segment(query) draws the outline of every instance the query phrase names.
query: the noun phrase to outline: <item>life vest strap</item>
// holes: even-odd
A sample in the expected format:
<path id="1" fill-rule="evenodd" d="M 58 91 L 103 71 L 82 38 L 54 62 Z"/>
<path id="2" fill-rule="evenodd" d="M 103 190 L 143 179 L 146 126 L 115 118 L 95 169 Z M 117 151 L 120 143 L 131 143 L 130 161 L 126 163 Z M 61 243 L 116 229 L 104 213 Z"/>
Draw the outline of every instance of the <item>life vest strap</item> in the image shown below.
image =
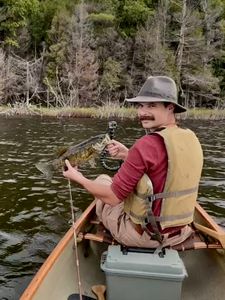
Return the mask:
<path id="1" fill-rule="evenodd" d="M 163 239 L 163 237 L 159 230 L 157 222 L 168 221 L 172 221 L 178 219 L 182 219 L 185 217 L 190 217 L 192 213 L 188 212 L 179 216 L 178 215 L 162 217 L 154 216 L 152 208 L 153 202 L 154 201 L 158 199 L 162 199 L 175 197 L 179 197 L 184 195 L 188 195 L 194 193 L 198 191 L 198 187 L 194 187 L 194 188 L 187 189 L 179 191 L 169 192 L 164 192 L 151 195 L 146 198 L 146 195 L 139 193 L 136 190 L 136 195 L 144 200 L 146 200 L 146 204 L 149 208 L 147 217 L 144 217 L 138 216 L 132 212 L 130 212 L 130 215 L 141 221 L 143 230 L 150 234 L 152 238 L 162 243 Z M 150 224 L 152 228 L 153 232 L 150 232 L 148 228 L 147 229 L 147 224 Z"/>
<path id="2" fill-rule="evenodd" d="M 195 187 L 193 188 L 188 189 L 184 190 L 171 192 L 164 192 L 155 194 L 148 196 L 150 202 L 152 202 L 158 199 L 162 199 L 163 197 L 163 199 L 167 198 L 178 197 L 191 194 L 196 192 L 198 191 L 198 187 Z"/>
<path id="3" fill-rule="evenodd" d="M 179 215 L 174 215 L 166 216 L 162 217 L 164 216 L 154 216 L 155 220 L 158 222 L 163 222 L 170 221 L 179 220 L 184 218 L 188 218 L 192 217 L 194 212 L 191 211 L 190 213 L 190 211 Z"/>
<path id="4" fill-rule="evenodd" d="M 153 230 L 153 233 L 151 233 L 151 237 L 156 240 L 161 244 L 163 240 L 163 237 L 159 230 L 158 225 L 156 221 L 156 219 L 153 213 L 152 206 L 153 202 L 149 201 L 149 206 L 147 218 L 146 217 L 145 221 L 143 225 L 143 227 L 149 234 L 150 232 L 148 228 L 147 229 L 147 225 L 149 222 Z"/>

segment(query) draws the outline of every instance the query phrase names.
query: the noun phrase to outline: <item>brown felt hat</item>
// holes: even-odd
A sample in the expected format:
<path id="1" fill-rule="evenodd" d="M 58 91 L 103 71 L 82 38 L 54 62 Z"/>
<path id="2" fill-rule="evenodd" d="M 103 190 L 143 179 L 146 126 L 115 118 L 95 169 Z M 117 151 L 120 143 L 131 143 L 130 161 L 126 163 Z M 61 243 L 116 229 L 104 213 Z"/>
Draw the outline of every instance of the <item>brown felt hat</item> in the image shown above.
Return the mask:
<path id="1" fill-rule="evenodd" d="M 149 77 L 148 77 L 137 96 L 137 97 L 129 99 L 126 99 L 126 101 L 131 103 L 160 102 L 167 102 L 172 103 L 176 106 L 175 107 L 174 113 L 181 113 L 186 111 L 186 108 L 179 104 L 178 105 L 177 89 L 176 85 L 174 81 L 174 80 L 169 77 L 165 76 L 151 76 Z"/>

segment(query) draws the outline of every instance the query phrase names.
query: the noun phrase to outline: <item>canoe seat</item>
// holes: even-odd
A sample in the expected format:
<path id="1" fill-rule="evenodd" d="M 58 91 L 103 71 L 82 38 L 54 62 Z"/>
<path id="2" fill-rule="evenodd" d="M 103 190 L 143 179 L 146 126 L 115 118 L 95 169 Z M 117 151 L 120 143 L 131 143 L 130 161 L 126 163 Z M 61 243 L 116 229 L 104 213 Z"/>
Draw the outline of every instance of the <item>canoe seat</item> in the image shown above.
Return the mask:
<path id="1" fill-rule="evenodd" d="M 201 233 L 200 231 L 196 230 L 195 230 L 193 234 L 187 239 L 183 242 L 174 246 L 170 247 L 171 248 L 178 251 L 192 250 L 203 249 L 207 249 L 205 248 L 212 249 L 221 249 L 223 248 L 221 244 L 218 241 L 211 238 Z"/>
<path id="2" fill-rule="evenodd" d="M 112 236 L 110 232 L 106 229 L 102 223 L 95 219 L 90 221 L 91 224 L 95 224 L 96 226 L 96 228 L 95 233 L 89 232 L 85 233 L 81 233 L 77 236 L 79 236 L 85 239 L 94 241 L 99 242 L 104 242 L 113 245 L 118 244 L 118 243 Z"/>
<path id="3" fill-rule="evenodd" d="M 194 232 L 188 239 L 181 243 L 174 246 L 167 247 L 179 251 L 193 250 L 202 249 L 207 249 L 205 248 L 214 249 L 221 249 L 223 248 L 220 242 L 204 234 L 197 230 L 194 231 Z M 92 240 L 98 242 L 104 242 L 110 244 L 118 244 L 118 243 L 112 236 L 109 231 L 105 228 L 103 224 L 96 220 L 93 220 L 93 223 L 91 220 L 91 223 L 96 225 L 96 232 L 94 233 L 90 233 L 90 232 L 83 234 L 83 238 L 88 240 Z"/>

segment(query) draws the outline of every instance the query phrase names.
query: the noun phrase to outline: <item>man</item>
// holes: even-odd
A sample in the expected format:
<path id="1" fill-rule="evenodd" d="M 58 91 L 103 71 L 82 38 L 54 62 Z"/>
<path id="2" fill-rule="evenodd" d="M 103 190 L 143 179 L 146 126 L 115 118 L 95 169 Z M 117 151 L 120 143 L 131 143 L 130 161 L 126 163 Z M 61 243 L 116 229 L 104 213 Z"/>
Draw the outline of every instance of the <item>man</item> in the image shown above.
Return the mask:
<path id="1" fill-rule="evenodd" d="M 193 233 L 189 225 L 192 221 L 203 163 L 202 149 L 196 136 L 191 130 L 179 128 L 176 124 L 175 114 L 187 111 L 184 107 L 178 104 L 177 97 L 177 91 L 175 83 L 171 78 L 164 76 L 155 76 L 147 78 L 137 97 L 126 100 L 137 105 L 137 113 L 143 127 L 151 132 L 137 140 L 130 150 L 117 141 L 113 141 L 107 148 L 112 157 L 123 159 L 124 163 L 112 179 L 106 175 L 101 175 L 94 181 L 87 179 L 67 162 L 68 171 L 63 172 L 64 176 L 80 184 L 97 198 L 96 211 L 99 218 L 117 241 L 128 246 L 156 248 L 160 245 L 166 246 L 179 244 L 185 240 Z"/>

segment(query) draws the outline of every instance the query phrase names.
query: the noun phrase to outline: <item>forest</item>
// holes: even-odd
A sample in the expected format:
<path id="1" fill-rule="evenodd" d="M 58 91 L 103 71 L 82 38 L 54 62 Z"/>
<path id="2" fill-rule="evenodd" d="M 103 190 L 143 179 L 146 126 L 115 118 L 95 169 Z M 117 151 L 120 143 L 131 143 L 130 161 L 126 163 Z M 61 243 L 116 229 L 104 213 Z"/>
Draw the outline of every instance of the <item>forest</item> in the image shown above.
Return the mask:
<path id="1" fill-rule="evenodd" d="M 219 0 L 80 0 L 0 0 L 0 105 L 22 103 L 26 105 L 32 104 L 50 107 L 90 107 L 112 103 L 123 103 L 125 98 L 135 96 L 148 76 L 155 75 L 166 75 L 171 77 L 176 81 L 179 91 L 179 101 L 188 108 L 203 107 L 225 109 L 225 43 L 224 39 L 225 29 L 225 1 Z"/>

